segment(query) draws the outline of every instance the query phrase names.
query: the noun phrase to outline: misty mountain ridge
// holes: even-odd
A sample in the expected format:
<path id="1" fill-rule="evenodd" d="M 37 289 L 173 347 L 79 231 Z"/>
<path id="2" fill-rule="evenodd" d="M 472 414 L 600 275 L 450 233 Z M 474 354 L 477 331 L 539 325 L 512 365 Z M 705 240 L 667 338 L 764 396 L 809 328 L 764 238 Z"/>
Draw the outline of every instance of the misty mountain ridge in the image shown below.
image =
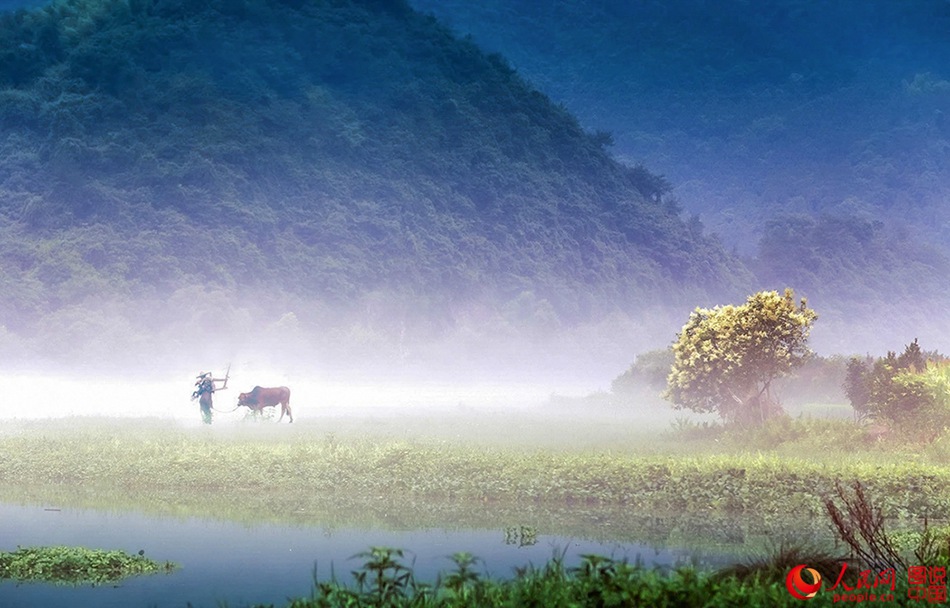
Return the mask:
<path id="1" fill-rule="evenodd" d="M 618 156 L 645 163 L 671 180 L 683 205 L 746 254 L 753 254 L 764 224 L 778 211 L 864 215 L 909 227 L 945 250 L 950 246 L 950 212 L 945 204 L 950 176 L 950 123 L 946 114 L 950 105 L 950 38 L 950 4 L 944 1 L 847 0 L 820 5 L 806 0 L 779 0 L 767 3 L 660 0 L 631 3 L 600 0 L 569 0 L 546 5 L 521 0 L 468 3 L 452 0 L 413 0 L 413 6 L 433 14 L 490 50 L 503 53 L 530 82 L 575 113 L 586 128 L 611 131 Z"/>
<path id="2" fill-rule="evenodd" d="M 950 107 L 950 37 L 950 4 L 942 1 L 904 2 L 852 0 L 819 5 L 805 0 L 781 0 L 765 3 L 662 0 L 631 3 L 600 0 L 570 0 L 544 5 L 520 0 L 479 2 L 411 0 L 414 7 L 432 14 L 490 51 L 503 53 L 526 79 L 574 113 L 586 129 L 611 132 L 615 156 L 644 164 L 667 177 L 679 202 L 747 260 L 762 287 L 777 288 L 789 284 L 808 297 L 822 315 L 814 332 L 823 349 L 883 351 L 920 335 L 942 349 L 950 348 L 950 338 L 939 313 L 950 303 L 947 279 L 950 275 L 950 123 L 945 115 Z M 890 347 L 870 336 L 889 337 Z M 828 327 L 833 339 L 821 338 Z"/>
<path id="3" fill-rule="evenodd" d="M 755 257 L 743 264 L 707 235 L 696 217 L 685 222 L 669 181 L 644 166 L 618 163 L 606 132 L 582 129 L 573 115 L 533 88 L 500 55 L 489 55 L 401 1 L 224 1 L 201 4 L 171 0 L 76 0 L 0 17 L 0 147 L 0 218 L 1 350 L 17 357 L 82 352 L 107 360 L 118 352 L 187 352 L 194 356 L 224 357 L 249 345 L 311 358 L 331 352 L 388 360 L 511 358 L 540 365 L 539 356 L 560 358 L 564 366 L 626 365 L 634 353 L 667 345 L 693 307 L 740 301 L 754 289 L 795 287 L 821 314 L 813 342 L 823 352 L 881 351 L 919 336 L 928 347 L 947 350 L 948 334 L 935 314 L 948 299 L 946 256 L 912 231 L 881 222 L 860 206 L 817 214 L 790 207 L 767 218 Z"/>
<path id="4" fill-rule="evenodd" d="M 684 222 L 664 180 L 642 167 L 615 162 L 600 134 L 585 132 L 570 114 L 527 85 L 498 55 L 488 55 L 400 1 L 289 1 L 73 0 L 0 17 L 0 143 L 5 161 L 0 166 L 0 278 L 5 337 L 10 350 L 112 352 L 111 339 L 131 346 L 162 342 L 198 350 L 206 335 L 231 344 L 288 335 L 304 351 L 310 335 L 319 345 L 357 341 L 361 350 L 412 352 L 405 344 L 451 332 L 536 339 L 602 319 L 673 305 L 683 309 L 748 292 L 752 275 L 695 221 Z"/>

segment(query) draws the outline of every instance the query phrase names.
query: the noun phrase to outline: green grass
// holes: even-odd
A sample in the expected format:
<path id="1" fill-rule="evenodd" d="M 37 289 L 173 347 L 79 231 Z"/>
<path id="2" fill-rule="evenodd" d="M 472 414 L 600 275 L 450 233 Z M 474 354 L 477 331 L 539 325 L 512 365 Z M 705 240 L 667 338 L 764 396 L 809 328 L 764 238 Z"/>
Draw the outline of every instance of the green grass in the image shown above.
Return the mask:
<path id="1" fill-rule="evenodd" d="M 167 422 L 154 426 L 129 421 L 92 423 L 58 422 L 32 425 L 0 435 L 0 459 L 12 464 L 0 470 L 0 496 L 25 488 L 87 488 L 103 493 L 120 491 L 142 504 L 166 501 L 202 502 L 226 493 L 233 503 L 257 506 L 261 496 L 291 512 L 310 508 L 314 497 L 346 502 L 502 504 L 528 506 L 578 506 L 586 508 L 620 508 L 642 513 L 687 513 L 703 515 L 776 516 L 792 512 L 804 517 L 823 514 L 821 499 L 833 490 L 836 479 L 847 485 L 859 479 L 888 517 L 950 518 L 950 468 L 944 465 L 945 447 L 937 446 L 864 444 L 861 432 L 848 422 L 802 421 L 767 427 L 753 433 L 725 434 L 713 428 L 701 439 L 667 437 L 665 447 L 654 440 L 639 452 L 634 437 L 625 449 L 548 449 L 486 445 L 478 442 L 337 434 L 312 426 L 249 425 L 235 430 L 183 429 Z"/>
<path id="2" fill-rule="evenodd" d="M 170 562 L 156 562 L 144 556 L 143 550 L 134 556 L 117 550 L 110 551 L 91 549 L 83 547 L 53 546 L 49 547 L 18 548 L 11 552 L 0 552 L 0 579 L 9 579 L 20 582 L 40 582 L 77 585 L 111 583 L 132 576 L 173 571 L 178 566 Z"/>

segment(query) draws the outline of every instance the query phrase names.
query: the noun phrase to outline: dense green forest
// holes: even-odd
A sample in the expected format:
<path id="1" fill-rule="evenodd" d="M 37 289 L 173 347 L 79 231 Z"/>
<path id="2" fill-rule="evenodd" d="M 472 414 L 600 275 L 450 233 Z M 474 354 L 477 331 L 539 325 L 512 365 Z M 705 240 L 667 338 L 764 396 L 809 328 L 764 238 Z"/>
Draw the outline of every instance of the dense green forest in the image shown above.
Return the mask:
<path id="1" fill-rule="evenodd" d="M 70 0 L 0 7 L 0 355 L 18 359 L 59 353 L 64 359 L 107 360 L 133 352 L 222 356 L 246 345 L 318 356 L 333 351 L 388 358 L 467 358 L 489 346 L 521 358 L 558 351 L 566 361 L 628 363 L 633 354 L 668 345 L 686 312 L 695 307 L 738 301 L 753 289 L 794 287 L 820 313 L 812 341 L 820 352 L 872 352 L 922 336 L 943 350 L 950 336 L 940 316 L 950 298 L 947 126 L 946 3 L 848 2 L 819 10 L 799 0 L 767 4 L 674 2 L 625 3 L 565 1 L 551 5 L 372 0 Z M 532 343 L 531 353 L 510 345 Z"/>
<path id="2" fill-rule="evenodd" d="M 71 0 L 0 14 L 0 314 L 6 353 L 89 352 L 103 357 L 136 346 L 156 350 L 158 339 L 200 351 L 199 338 L 233 342 L 259 340 L 264 329 L 305 346 L 309 335 L 335 345 L 352 338 L 375 350 L 454 332 L 540 335 L 665 303 L 685 306 L 746 292 L 752 276 L 693 220 L 687 221 L 670 195 L 670 183 L 640 165 L 624 165 L 611 157 L 604 134 L 584 131 L 570 113 L 530 86 L 498 55 L 490 55 L 399 0 L 222 0 L 198 3 L 181 0 Z"/>
<path id="3" fill-rule="evenodd" d="M 486 49 L 504 54 L 523 77 L 574 113 L 586 129 L 610 132 L 618 158 L 645 163 L 672 183 L 677 200 L 746 259 L 764 288 L 790 286 L 809 297 L 821 316 L 814 338 L 823 349 L 873 349 L 883 354 L 888 346 L 870 335 L 891 332 L 893 343 L 933 332 L 946 345 L 949 337 L 934 318 L 950 301 L 946 278 L 950 275 L 950 127 L 950 63 L 950 4 L 944 1 L 850 0 L 822 3 L 800 0 L 703 2 L 696 0 L 561 0 L 551 3 L 505 0 L 472 3 L 455 0 L 412 0 L 413 6 L 433 14 Z M 833 340 L 821 334 L 834 325 Z"/>

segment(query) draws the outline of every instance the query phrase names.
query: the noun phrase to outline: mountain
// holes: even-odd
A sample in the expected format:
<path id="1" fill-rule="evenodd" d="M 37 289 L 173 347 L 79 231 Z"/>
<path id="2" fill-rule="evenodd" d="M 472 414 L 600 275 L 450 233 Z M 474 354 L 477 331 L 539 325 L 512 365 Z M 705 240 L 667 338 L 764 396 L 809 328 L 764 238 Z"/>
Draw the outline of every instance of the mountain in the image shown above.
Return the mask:
<path id="1" fill-rule="evenodd" d="M 664 305 L 689 307 L 747 292 L 752 275 L 693 219 L 685 221 L 666 181 L 643 166 L 615 161 L 604 133 L 585 131 L 571 113 L 529 85 L 501 56 L 488 54 L 400 0 L 71 0 L 0 15 L 0 338 L 8 354 L 88 353 L 106 359 L 127 351 L 190 350 L 192 354 L 215 353 L 249 344 L 294 345 L 302 353 L 354 342 L 366 351 L 407 352 L 407 344 L 451 333 L 481 336 L 488 344 L 500 335 L 538 336 Z"/>
<path id="2" fill-rule="evenodd" d="M 40 7 L 49 3 L 48 0 L 0 0 L 0 11 L 8 11 L 25 10 Z"/>
<path id="3" fill-rule="evenodd" d="M 950 348 L 950 334 L 936 312 L 950 306 L 950 119 L 946 116 L 950 103 L 950 3 L 945 1 L 843 0 L 829 4 L 798 0 L 705 2 L 698 0 L 561 0 L 557 2 L 412 0 L 413 7 L 430 13 L 490 51 L 503 53 L 520 75 L 576 115 L 584 128 L 611 134 L 614 155 L 630 163 L 643 162 L 670 182 L 675 198 L 739 254 L 756 273 L 758 286 L 778 288 L 788 284 L 809 297 L 821 315 L 816 331 L 824 347 L 851 351 L 895 349 L 919 336 L 933 347 Z"/>
<path id="4" fill-rule="evenodd" d="M 724 238 L 751 253 L 753 238 L 776 210 L 861 212 L 894 221 L 913 211 L 911 223 L 944 246 L 950 245 L 950 214 L 945 205 L 950 169 L 950 154 L 946 153 L 950 131 L 950 76 L 948 72 L 950 5 L 945 1 L 846 0 L 818 5 L 807 0 L 701 2 L 696 0 L 649 0 L 634 3 L 605 0 L 567 0 L 544 4 L 519 0 L 470 3 L 457 0 L 413 0 L 414 7 L 430 12 L 489 50 L 503 53 L 524 77 L 577 115 L 584 127 L 612 132 L 619 157 L 647 163 L 677 186 L 677 195 L 687 208 L 701 214 Z"/>

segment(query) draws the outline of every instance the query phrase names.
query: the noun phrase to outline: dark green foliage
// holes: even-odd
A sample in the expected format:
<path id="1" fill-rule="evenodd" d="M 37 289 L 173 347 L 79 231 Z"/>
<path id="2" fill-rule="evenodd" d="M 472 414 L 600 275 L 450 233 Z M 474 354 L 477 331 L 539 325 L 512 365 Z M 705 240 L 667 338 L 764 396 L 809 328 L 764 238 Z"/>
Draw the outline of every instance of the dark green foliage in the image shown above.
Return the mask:
<path id="1" fill-rule="evenodd" d="M 94 584 L 111 583 L 130 576 L 171 571 L 178 567 L 170 562 L 160 563 L 144 557 L 144 550 L 133 556 L 120 551 L 95 550 L 79 547 L 54 546 L 56 547 L 18 548 L 11 552 L 0 552 L 0 579 L 12 579 L 18 581 L 49 582 L 61 584 Z"/>
<path id="2" fill-rule="evenodd" d="M 931 294 L 920 289 L 921 282 L 929 289 L 940 289 L 937 277 L 950 273 L 950 263 L 944 254 L 920 242 L 919 235 L 887 229 L 883 223 L 851 214 L 832 215 L 822 214 L 816 218 L 806 215 L 782 215 L 766 221 L 754 266 L 757 275 L 767 282 L 789 282 L 811 293 L 831 297 L 835 291 L 861 294 L 863 301 L 851 301 L 852 313 L 865 314 L 865 310 L 880 304 L 881 294 L 907 294 L 925 301 Z"/>
<path id="3" fill-rule="evenodd" d="M 846 375 L 843 386 L 845 392 L 858 419 L 865 419 L 870 413 L 870 381 L 869 376 L 874 364 L 873 358 L 869 357 L 862 358 L 854 357 L 848 360 Z"/>
<path id="4" fill-rule="evenodd" d="M 407 599 L 407 593 L 415 589 L 415 582 L 411 568 L 401 562 L 405 553 L 400 549 L 385 547 L 372 547 L 367 551 L 356 554 L 353 558 L 361 558 L 365 560 L 361 568 L 353 572 L 353 577 L 358 587 L 357 596 L 362 596 L 372 605 L 388 605 Z"/>
<path id="5" fill-rule="evenodd" d="M 745 573 L 741 567 L 712 574 L 703 573 L 691 568 L 680 568 L 667 572 L 597 555 L 584 555 L 578 567 L 568 569 L 562 557 L 555 555 L 545 566 L 524 568 L 511 580 L 491 580 L 475 576 L 470 578 L 471 593 L 460 595 L 447 585 L 421 586 L 414 583 L 410 571 L 408 579 L 401 584 L 400 593 L 384 599 L 372 593 L 350 588 L 335 580 L 318 584 L 312 598 L 291 600 L 290 608 L 334 608 L 339 606 L 387 608 L 408 607 L 518 607 L 571 608 L 639 607 L 662 608 L 758 606 L 800 606 L 802 602 L 789 594 L 784 581 L 791 567 L 803 563 L 821 569 L 833 582 L 840 569 L 834 571 L 835 561 L 826 554 L 792 549 L 781 552 L 766 565 Z M 835 593 L 823 591 L 809 601 L 810 606 L 835 606 Z M 904 584 L 899 582 L 895 596 L 896 605 L 913 605 L 904 592 Z M 459 571 L 443 579 L 450 580 L 465 567 L 460 565 Z"/>
<path id="6" fill-rule="evenodd" d="M 414 582 L 411 570 L 407 569 L 407 578 L 396 585 L 397 591 L 392 596 L 382 597 L 371 591 L 365 591 L 357 580 L 356 590 L 334 580 L 318 584 L 313 598 L 292 600 L 290 608 L 330 608 L 338 606 L 387 608 L 392 607 L 535 606 L 548 608 L 575 606 L 641 606 L 662 607 L 734 605 L 738 602 L 766 601 L 770 605 L 787 605 L 781 593 L 788 594 L 772 581 L 753 586 L 747 586 L 734 579 L 718 581 L 689 569 L 666 573 L 596 555 L 585 555 L 577 568 L 567 568 L 562 558 L 556 556 L 544 566 L 524 568 L 514 579 L 497 581 L 479 577 L 468 572 L 468 558 L 457 563 L 457 569 L 433 587 L 419 585 Z M 460 593 L 455 583 L 463 574 L 466 581 L 465 592 Z M 364 570 L 373 568 L 375 560 L 371 559 L 364 565 Z M 386 550 L 391 554 L 402 552 L 398 550 Z"/>
<path id="7" fill-rule="evenodd" d="M 906 370 L 912 373 L 925 371 L 927 364 L 927 359 L 919 345 L 916 337 L 910 344 L 906 345 L 905 349 L 897 359 L 895 363 L 895 367 L 900 370 Z"/>
<path id="8" fill-rule="evenodd" d="M 946 65 L 938 59 L 950 51 L 947 38 L 940 33 L 950 28 L 950 11 L 938 0 L 910 3 L 887 0 L 846 0 L 818 9 L 807 0 L 714 4 L 685 0 L 620 3 L 566 0 L 550 6 L 521 0 L 492 0 L 474 3 L 457 0 L 412 0 L 412 5 L 431 12 L 487 48 L 504 53 L 528 79 L 579 116 L 583 124 L 611 131 L 618 155 L 648 161 L 677 184 L 690 183 L 680 194 L 686 207 L 704 215 L 719 232 L 748 251 L 756 243 L 759 225 L 776 211 L 791 208 L 804 213 L 854 208 L 913 225 L 944 245 L 949 241 L 943 222 L 931 225 L 927 218 L 935 213 L 946 219 L 940 182 L 950 171 L 943 149 L 950 125 L 944 115 L 948 97 Z"/>
<path id="9" fill-rule="evenodd" d="M 851 358 L 843 388 L 859 418 L 869 417 L 892 424 L 905 430 L 915 430 L 927 429 L 926 436 L 938 431 L 950 418 L 949 403 L 944 403 L 933 382 L 928 382 L 927 375 L 929 364 L 943 364 L 947 359 L 937 352 L 926 353 L 921 349 L 916 338 L 899 356 L 889 351 L 886 356 L 875 359 L 869 357 L 865 359 Z"/>
<path id="10" fill-rule="evenodd" d="M 24 293 L 1 302 L 7 328 L 29 334 L 42 331 L 39 320 L 70 308 L 99 310 L 107 297 L 148 299 L 197 284 L 261 303 L 268 292 L 319 301 L 321 306 L 351 314 L 357 301 L 380 293 L 393 302 L 386 322 L 398 327 L 412 324 L 400 310 L 416 310 L 436 329 L 453 322 L 452 303 L 474 299 L 500 305 L 530 290 L 549 305 L 556 320 L 571 324 L 599 313 L 659 298 L 675 300 L 689 290 L 726 291 L 749 281 L 743 268 L 696 225 L 686 226 L 669 195 L 670 183 L 643 168 L 620 165 L 605 150 L 605 137 L 586 133 L 572 115 L 532 88 L 500 56 L 488 55 L 402 2 L 234 0 L 198 3 L 175 0 L 75 0 L 0 17 L 0 110 L 0 230 L 4 244 L 0 280 Z"/>

